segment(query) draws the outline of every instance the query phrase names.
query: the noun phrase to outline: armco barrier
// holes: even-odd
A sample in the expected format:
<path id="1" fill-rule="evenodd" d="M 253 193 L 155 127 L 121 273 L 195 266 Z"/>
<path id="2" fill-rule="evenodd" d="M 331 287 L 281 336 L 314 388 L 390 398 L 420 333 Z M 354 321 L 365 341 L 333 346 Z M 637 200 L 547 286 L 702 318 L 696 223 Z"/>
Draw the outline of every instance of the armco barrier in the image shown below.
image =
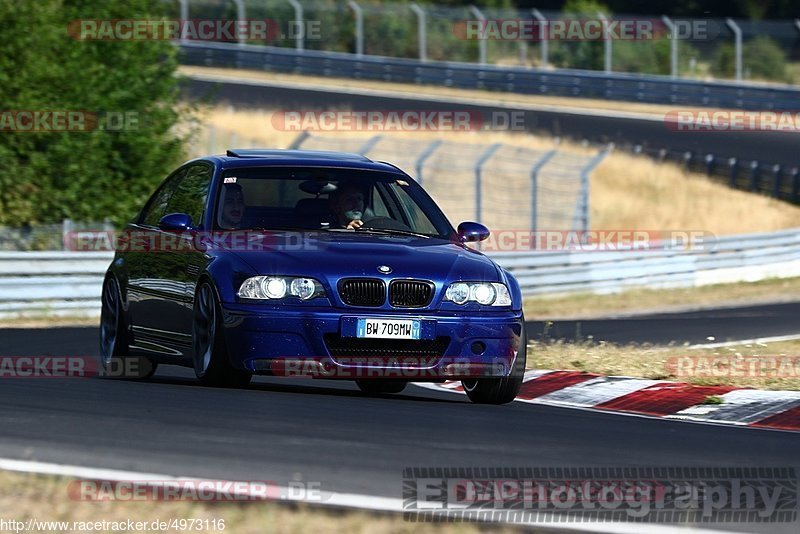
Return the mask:
<path id="1" fill-rule="evenodd" d="M 100 300 L 103 277 L 113 257 L 113 252 L 79 252 L 45 251 L 41 252 L 0 252 L 0 318 L 33 315 L 62 316 L 98 316 L 100 309 Z"/>
<path id="2" fill-rule="evenodd" d="M 524 252 L 493 252 L 488 254 L 518 278 L 525 295 L 585 292 L 600 294 L 617 292 L 631 288 L 653 288 L 690 287 L 729 282 L 754 281 L 774 277 L 800 276 L 800 228 L 776 232 L 722 237 L 705 241 L 702 246 L 692 250 L 676 249 L 597 252 L 588 251 Z M 0 252 L 0 318 L 29 315 L 99 315 L 99 301 L 103 276 L 113 255 L 107 252 L 58 252 Z"/>
<path id="3" fill-rule="evenodd" d="M 189 65 L 252 69 L 311 75 L 435 85 L 472 89 L 487 89 L 505 92 L 571 97 L 596 98 L 634 102 L 760 110 L 795 110 L 800 100 L 800 89 L 793 87 L 674 79 L 667 76 L 614 73 L 566 69 L 554 70 L 448 62 L 429 61 L 343 53 L 224 43 L 203 43 L 185 42 L 180 44 L 182 63 Z"/>

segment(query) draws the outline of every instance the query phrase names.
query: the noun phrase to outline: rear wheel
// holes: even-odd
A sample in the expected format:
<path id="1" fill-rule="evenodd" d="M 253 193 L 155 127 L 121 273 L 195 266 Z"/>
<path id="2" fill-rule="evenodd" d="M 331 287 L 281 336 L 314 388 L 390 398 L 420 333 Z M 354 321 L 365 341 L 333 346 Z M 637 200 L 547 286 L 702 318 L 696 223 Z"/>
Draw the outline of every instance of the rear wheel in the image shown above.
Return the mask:
<path id="1" fill-rule="evenodd" d="M 203 282 L 198 289 L 195 299 L 193 318 L 192 338 L 193 344 L 193 361 L 195 373 L 201 384 L 214 387 L 244 387 L 248 385 L 252 377 L 252 373 L 233 368 L 230 362 L 226 346 L 224 342 L 221 321 L 221 313 L 214 289 L 208 282 Z"/>
<path id="2" fill-rule="evenodd" d="M 403 391 L 407 385 L 407 381 L 403 380 L 389 379 L 365 379 L 363 380 L 356 380 L 356 384 L 362 392 L 370 394 L 399 393 Z"/>
<path id="3" fill-rule="evenodd" d="M 472 402 L 482 404 L 505 404 L 514 400 L 519 392 L 523 381 L 526 365 L 527 346 L 524 317 L 522 321 L 522 330 L 520 338 L 520 342 L 512 369 L 507 377 L 499 378 L 485 378 L 462 381 L 462 385 L 467 395 Z"/>
<path id="4" fill-rule="evenodd" d="M 101 300 L 100 342 L 100 357 L 105 376 L 123 378 L 145 379 L 152 377 L 157 368 L 157 364 L 148 358 L 137 356 L 129 356 L 130 337 L 127 322 L 123 314 L 121 292 L 115 278 L 109 276 L 104 282 Z"/>

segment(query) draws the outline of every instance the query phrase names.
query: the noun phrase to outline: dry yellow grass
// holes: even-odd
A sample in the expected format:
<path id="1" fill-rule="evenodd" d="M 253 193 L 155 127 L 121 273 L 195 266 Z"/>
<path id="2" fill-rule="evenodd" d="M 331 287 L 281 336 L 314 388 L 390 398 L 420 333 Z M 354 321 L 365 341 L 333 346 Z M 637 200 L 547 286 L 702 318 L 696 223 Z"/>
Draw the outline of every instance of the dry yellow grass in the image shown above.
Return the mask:
<path id="1" fill-rule="evenodd" d="M 296 507 L 274 503 L 244 503 L 240 504 L 184 502 L 77 502 L 70 499 L 67 494 L 68 478 L 44 476 L 0 471 L 0 510 L 4 511 L 4 520 L 26 521 L 30 518 L 40 521 L 80 521 L 84 522 L 111 521 L 168 521 L 172 519 L 223 519 L 225 526 L 224 530 L 186 529 L 195 532 L 229 532 L 237 534 L 288 533 L 322 532 L 329 533 L 364 533 L 380 532 L 412 534 L 436 532 L 451 533 L 471 533 L 489 530 L 493 532 L 516 532 L 513 528 L 483 527 L 478 524 L 463 523 L 450 525 L 405 522 L 400 515 L 373 514 L 357 511 L 343 511 L 305 506 Z M 70 527 L 60 532 L 87 532 Z M 165 532 L 181 532 L 174 529 Z"/>
<path id="2" fill-rule="evenodd" d="M 547 343 L 532 341 L 528 348 L 528 367 L 538 369 L 575 370 L 590 372 L 611 376 L 628 376 L 662 380 L 673 380 L 703 385 L 727 385 L 773 390 L 800 390 L 800 341 L 790 341 L 765 344 L 749 344 L 711 349 L 691 349 L 684 347 L 642 346 L 621 346 L 605 343 L 569 343 L 557 342 Z M 683 366 L 688 372 L 680 371 L 678 358 L 692 358 L 692 364 Z"/>
<path id="3" fill-rule="evenodd" d="M 648 158 L 624 153 L 616 153 L 604 161 L 596 170 L 592 178 L 590 199 L 591 215 L 591 226 L 598 229 L 699 230 L 719 235 L 752 232 L 771 231 L 800 226 L 800 208 L 765 196 L 732 189 L 723 184 L 712 181 L 700 174 L 688 173 L 673 163 L 660 164 Z"/>

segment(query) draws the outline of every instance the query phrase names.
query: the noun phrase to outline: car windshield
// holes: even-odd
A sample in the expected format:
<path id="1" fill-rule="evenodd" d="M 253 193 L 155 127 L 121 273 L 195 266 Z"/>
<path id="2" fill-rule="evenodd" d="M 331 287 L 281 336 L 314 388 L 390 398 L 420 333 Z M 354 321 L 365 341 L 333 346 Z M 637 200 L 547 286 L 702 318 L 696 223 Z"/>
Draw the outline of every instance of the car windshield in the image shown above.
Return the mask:
<path id="1" fill-rule="evenodd" d="M 218 191 L 215 224 L 218 229 L 286 229 L 336 231 L 352 230 L 373 234 L 417 235 L 447 239 L 452 233 L 452 227 L 442 212 L 420 186 L 402 174 L 353 169 L 310 167 L 265 167 L 256 168 L 232 169 L 224 172 Z"/>

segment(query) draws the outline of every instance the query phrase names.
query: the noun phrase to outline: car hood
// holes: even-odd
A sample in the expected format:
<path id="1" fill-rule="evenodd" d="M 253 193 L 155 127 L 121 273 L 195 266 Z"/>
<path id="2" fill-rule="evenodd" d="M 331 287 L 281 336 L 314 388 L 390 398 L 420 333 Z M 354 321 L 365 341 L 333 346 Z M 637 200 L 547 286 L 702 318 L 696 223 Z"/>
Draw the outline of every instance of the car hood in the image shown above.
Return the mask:
<path id="1" fill-rule="evenodd" d="M 296 275 L 332 280 L 344 277 L 357 276 L 400 278 L 420 278 L 442 282 L 452 280 L 467 280 L 500 281 L 500 273 L 494 262 L 484 255 L 454 242 L 433 238 L 428 239 L 410 236 L 389 236 L 351 232 L 307 232 L 303 233 L 265 233 L 262 241 L 258 238 L 247 247 L 239 247 L 231 251 L 252 267 L 257 274 Z M 392 272 L 384 275 L 378 270 L 378 266 L 388 266 Z M 255 250 L 241 250 L 248 247 Z"/>

